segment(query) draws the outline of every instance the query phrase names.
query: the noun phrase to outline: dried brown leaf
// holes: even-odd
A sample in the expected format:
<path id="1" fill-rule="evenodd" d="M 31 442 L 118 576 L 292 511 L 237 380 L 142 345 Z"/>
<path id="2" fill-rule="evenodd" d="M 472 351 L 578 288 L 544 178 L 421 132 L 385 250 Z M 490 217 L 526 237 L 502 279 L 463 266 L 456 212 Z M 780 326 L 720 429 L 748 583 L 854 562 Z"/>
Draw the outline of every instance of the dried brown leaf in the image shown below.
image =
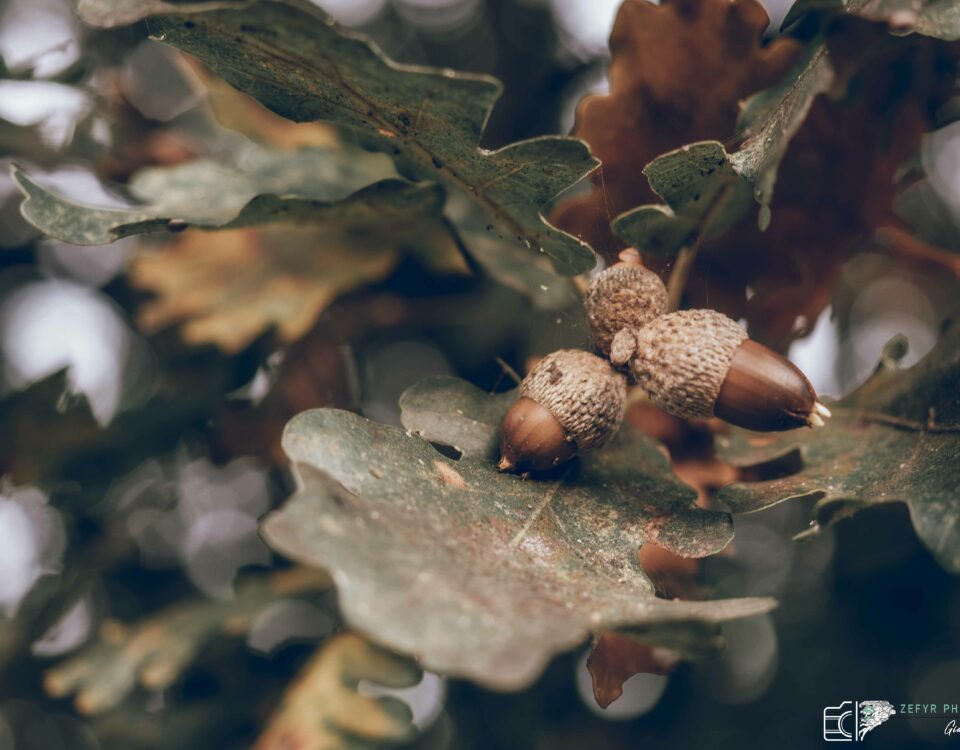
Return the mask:
<path id="1" fill-rule="evenodd" d="M 890 222 L 897 170 L 913 155 L 953 87 L 956 47 L 923 37 L 893 38 L 878 26 L 847 18 L 837 20 L 828 30 L 825 43 L 837 81 L 829 96 L 818 95 L 780 164 L 769 229 L 760 232 L 753 211 L 726 234 L 704 241 L 686 288 L 686 305 L 713 308 L 749 321 L 752 335 L 780 349 L 809 330 L 830 299 L 833 283 L 844 260 L 866 244 L 876 227 Z M 611 95 L 584 100 L 575 133 L 585 138 L 604 163 L 591 195 L 566 202 L 558 216 L 558 224 L 589 241 L 610 260 L 619 250 L 607 223 L 619 212 L 657 200 L 639 169 L 657 155 L 696 140 L 736 143 L 736 122 L 738 101 L 779 82 L 799 50 L 795 42 L 783 40 L 762 49 L 758 39 L 767 19 L 757 3 L 692 0 L 655 7 L 642 0 L 627 0 L 612 35 Z M 652 267 L 664 269 L 663 259 L 650 259 Z"/>
<path id="2" fill-rule="evenodd" d="M 189 344 L 214 343 L 227 352 L 237 352 L 272 325 L 282 341 L 294 342 L 308 331 L 323 310 L 341 294 L 387 277 L 406 252 L 414 252 L 440 272 L 466 273 L 467 268 L 454 237 L 442 220 L 419 223 L 382 215 L 377 223 L 361 217 L 358 223 L 287 224 L 213 232 L 188 231 L 179 236 L 164 252 L 140 256 L 129 271 L 134 286 L 157 293 L 157 298 L 142 307 L 138 320 L 143 329 L 153 331 L 183 321 L 183 337 Z"/>
<path id="3" fill-rule="evenodd" d="M 253 750 L 349 750 L 356 747 L 355 741 L 363 742 L 363 747 L 384 744 L 392 745 L 409 740 L 415 732 L 410 720 L 409 708 L 394 699 L 366 696 L 357 692 L 358 683 L 365 679 L 389 687 L 410 687 L 419 681 L 421 673 L 413 663 L 379 648 L 352 632 L 335 636 L 320 647 L 297 679 L 288 689 L 278 710 L 255 745 Z"/>
<path id="4" fill-rule="evenodd" d="M 630 636 L 612 631 L 607 631 L 600 634 L 595 640 L 587 661 L 587 667 L 591 675 L 595 700 L 603 708 L 607 707 L 622 695 L 624 683 L 631 677 L 639 673 L 666 674 L 673 670 L 679 662 L 679 657 L 668 649 L 653 646 Z"/>
<path id="5" fill-rule="evenodd" d="M 611 35 L 610 94 L 588 97 L 581 102 L 573 134 L 586 140 L 603 165 L 592 177 L 595 189 L 589 195 L 567 201 L 555 217 L 559 225 L 584 239 L 609 260 L 614 259 L 621 246 L 610 230 L 610 221 L 619 214 L 642 204 L 660 202 L 640 170 L 657 156 L 695 141 L 731 139 L 735 134 L 740 103 L 751 94 L 775 84 L 786 73 L 801 48 L 792 40 L 782 39 L 764 47 L 761 37 L 770 19 L 757 0 L 682 0 L 655 5 L 645 0 L 626 0 L 620 9 Z"/>
<path id="6" fill-rule="evenodd" d="M 188 666 L 207 643 L 219 635 L 243 632 L 255 616 L 270 602 L 295 593 L 328 588 L 331 582 L 323 573 L 299 569 L 276 573 L 247 581 L 239 590 L 235 598 L 227 601 L 189 600 L 181 602 L 130 627 L 109 620 L 101 626 L 100 640 L 48 672 L 45 681 L 45 688 L 54 698 L 75 694 L 76 709 L 85 714 L 96 714 L 116 706 L 139 684 L 156 690 L 170 686 Z"/>

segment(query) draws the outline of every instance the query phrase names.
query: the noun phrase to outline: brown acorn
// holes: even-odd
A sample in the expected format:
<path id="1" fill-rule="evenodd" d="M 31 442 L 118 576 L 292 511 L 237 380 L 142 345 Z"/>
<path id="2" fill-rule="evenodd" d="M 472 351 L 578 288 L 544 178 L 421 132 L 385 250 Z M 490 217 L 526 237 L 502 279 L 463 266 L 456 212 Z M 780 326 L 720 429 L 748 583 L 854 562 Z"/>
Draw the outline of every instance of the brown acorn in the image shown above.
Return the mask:
<path id="1" fill-rule="evenodd" d="M 589 352 L 578 350 L 561 350 L 545 356 L 520 384 L 520 397 L 505 416 L 500 443 L 501 455 L 500 471 L 547 471 L 579 454 L 602 447 L 613 437 L 622 422 L 626 406 L 626 379 L 605 360 Z"/>
<path id="2" fill-rule="evenodd" d="M 803 426 L 822 426 L 831 413 L 818 399 L 813 388 L 803 373 L 785 358 L 762 345 L 749 339 L 745 331 L 733 320 L 713 310 L 685 310 L 664 315 L 638 330 L 627 331 L 616 338 L 617 353 L 622 359 L 625 351 L 632 351 L 629 365 L 631 373 L 653 402 L 669 413 L 684 418 L 707 418 L 715 416 L 736 425 L 757 431 L 781 431 Z"/>
<path id="3" fill-rule="evenodd" d="M 624 250 L 620 256 L 621 261 L 602 271 L 591 280 L 584 301 L 587 318 L 594 335 L 596 348 L 606 356 L 610 355 L 613 338 L 621 329 L 639 329 L 666 311 L 667 301 L 667 291 L 658 275 L 640 264 L 639 255 L 636 250 Z"/>

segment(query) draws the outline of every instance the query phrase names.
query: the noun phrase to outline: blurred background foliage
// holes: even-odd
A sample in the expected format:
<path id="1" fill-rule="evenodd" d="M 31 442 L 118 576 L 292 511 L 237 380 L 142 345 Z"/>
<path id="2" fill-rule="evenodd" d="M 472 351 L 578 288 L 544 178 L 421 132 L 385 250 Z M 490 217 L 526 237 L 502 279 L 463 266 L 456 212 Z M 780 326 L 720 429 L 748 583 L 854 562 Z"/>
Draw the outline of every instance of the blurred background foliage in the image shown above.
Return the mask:
<path id="1" fill-rule="evenodd" d="M 83 27 L 68 0 L 4 0 L 0 6 L 0 630 L 0 749 L 364 747 L 363 737 L 424 748 L 742 747 L 746 743 L 807 747 L 819 739 L 822 706 L 853 697 L 950 698 L 960 672 L 960 587 L 919 544 L 902 505 L 883 505 L 799 545 L 789 540 L 808 523 L 811 502 L 794 502 L 736 520 L 736 540 L 721 554 L 696 564 L 644 547 L 643 566 L 664 596 L 775 596 L 782 602 L 774 613 L 724 625 L 727 650 L 707 663 L 677 666 L 665 657 L 607 641 L 590 666 L 629 663 L 623 695 L 601 710 L 594 696 L 585 650 L 557 658 L 532 688 L 509 696 L 419 671 L 342 630 L 331 583 L 275 557 L 257 535 L 258 519 L 293 491 L 278 437 L 292 415 L 317 405 L 347 408 L 386 424 L 399 424 L 399 395 L 424 375 L 455 374 L 489 391 L 505 390 L 536 356 L 587 340 L 574 286 L 487 232 L 485 218 L 455 194 L 433 218 L 431 238 L 283 225 L 127 237 L 106 246 L 76 247 L 43 236 L 22 218 L 11 164 L 67 199 L 127 211 L 151 191 L 148 168 L 210 163 L 244 181 L 262 150 L 296 160 L 299 147 L 326 149 L 365 184 L 396 175 L 390 160 L 363 151 L 353 135 L 324 124 L 294 124 L 273 115 L 170 47 L 148 39 L 144 25 L 101 31 Z M 751 220 L 705 247 L 688 286 L 687 304 L 713 306 L 748 321 L 752 335 L 788 353 L 825 396 L 842 397 L 865 381 L 895 334 L 910 342 L 901 364 L 916 363 L 933 345 L 960 292 L 960 130 L 955 122 L 956 49 L 951 45 L 889 37 L 867 70 L 843 71 L 852 100 L 819 99 L 783 164 L 769 232 L 760 234 Z M 393 60 L 493 74 L 504 84 L 481 144 L 492 149 L 534 135 L 575 132 L 606 162 L 601 177 L 574 190 L 560 215 L 587 206 L 573 226 L 609 260 L 618 246 L 607 225 L 619 211 L 656 200 L 639 170 L 661 152 L 704 137 L 733 143 L 738 100 L 776 81 L 783 69 L 741 79 L 717 62 L 710 24 L 682 38 L 667 31 L 622 64 L 627 73 L 650 72 L 644 120 L 614 100 L 600 124 L 577 106 L 585 96 L 610 92 L 608 39 L 619 3 L 615 0 L 320 0 L 343 25 L 368 33 Z M 712 456 L 710 430 L 682 424 L 639 402 L 629 418 L 666 444 L 678 475 L 708 497 L 737 473 Z M 899 746 L 937 740 L 930 723 L 904 720 L 884 732 Z M 766 43 L 776 37 L 789 3 L 770 0 Z M 790 30 L 800 40 L 812 39 L 818 28 L 808 17 Z M 829 38 L 843 61 L 843 43 L 858 31 Z M 604 684 L 596 695 L 607 704 L 619 687 Z M 709 76 L 744 82 L 718 88 Z M 300 247 L 318 248 L 305 264 Z"/>

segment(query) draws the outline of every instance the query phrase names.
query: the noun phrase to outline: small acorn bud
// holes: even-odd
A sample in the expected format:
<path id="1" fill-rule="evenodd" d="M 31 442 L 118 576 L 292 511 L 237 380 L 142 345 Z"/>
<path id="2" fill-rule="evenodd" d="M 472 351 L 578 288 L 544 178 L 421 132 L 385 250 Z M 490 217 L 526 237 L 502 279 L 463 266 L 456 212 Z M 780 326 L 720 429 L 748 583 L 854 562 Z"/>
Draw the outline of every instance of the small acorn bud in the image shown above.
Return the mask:
<path id="1" fill-rule="evenodd" d="M 610 347 L 609 358 L 612 364 L 617 367 L 622 367 L 628 364 L 633 357 L 637 347 L 637 340 L 636 333 L 633 329 L 625 328 L 619 331 L 614 337 Z"/>
<path id="2" fill-rule="evenodd" d="M 736 425 L 757 431 L 781 431 L 803 426 L 821 426 L 830 412 L 819 400 L 809 381 L 789 360 L 747 337 L 746 332 L 733 320 L 713 310 L 685 310 L 662 316 L 634 334 L 636 345 L 630 368 L 632 375 L 655 403 L 669 413 L 684 418 L 707 418 L 715 416 Z"/>
<path id="3" fill-rule="evenodd" d="M 606 356 L 610 356 L 612 343 L 616 334 L 623 329 L 639 329 L 666 311 L 667 301 L 667 291 L 658 275 L 640 264 L 637 251 L 626 250 L 621 255 L 621 261 L 597 274 L 591 281 L 585 296 L 584 304 L 588 321 L 593 331 L 596 348 Z"/>
<path id="4" fill-rule="evenodd" d="M 544 357 L 520 384 L 520 397 L 508 412 L 504 420 L 500 444 L 501 456 L 500 471 L 547 471 L 579 454 L 602 447 L 614 436 L 623 419 L 626 406 L 626 381 L 623 375 L 615 371 L 607 361 L 589 352 L 578 350 L 561 350 Z"/>

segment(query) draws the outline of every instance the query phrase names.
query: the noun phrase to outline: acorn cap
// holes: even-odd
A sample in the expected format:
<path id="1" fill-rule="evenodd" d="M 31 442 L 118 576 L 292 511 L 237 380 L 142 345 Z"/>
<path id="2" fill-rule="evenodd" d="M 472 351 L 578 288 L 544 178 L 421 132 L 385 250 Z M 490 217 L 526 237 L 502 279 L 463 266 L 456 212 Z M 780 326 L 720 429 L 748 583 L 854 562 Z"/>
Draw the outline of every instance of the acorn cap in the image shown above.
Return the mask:
<path id="1" fill-rule="evenodd" d="M 555 352 L 543 358 L 521 383 L 519 395 L 532 399 L 550 411 L 572 436 L 580 452 L 596 449 L 606 444 L 614 435 L 622 422 L 626 407 L 626 381 L 623 375 L 615 371 L 607 361 L 587 351 L 568 349 Z"/>
<path id="2" fill-rule="evenodd" d="M 713 310 L 687 310 L 665 315 L 629 337 L 625 334 L 617 337 L 623 350 L 633 343 L 635 351 L 630 364 L 631 372 L 653 401 L 667 412 L 685 418 L 705 418 L 716 416 L 738 426 L 761 431 L 780 431 L 805 426 L 821 426 L 831 413 L 818 399 L 812 385 L 799 369 L 783 356 L 750 339 L 736 322 Z"/>
<path id="3" fill-rule="evenodd" d="M 622 329 L 639 329 L 664 313 L 667 305 L 667 291 L 658 275 L 636 262 L 621 262 L 597 274 L 591 281 L 585 296 L 584 303 L 588 322 L 593 330 L 596 349 L 608 357 L 614 336 Z"/>
<path id="4" fill-rule="evenodd" d="M 635 333 L 636 349 L 629 366 L 632 375 L 655 403 L 670 414 L 685 418 L 711 418 L 714 414 L 714 407 L 736 351 L 748 335 L 737 323 L 726 316 L 713 310 L 684 310 L 661 316 Z"/>

